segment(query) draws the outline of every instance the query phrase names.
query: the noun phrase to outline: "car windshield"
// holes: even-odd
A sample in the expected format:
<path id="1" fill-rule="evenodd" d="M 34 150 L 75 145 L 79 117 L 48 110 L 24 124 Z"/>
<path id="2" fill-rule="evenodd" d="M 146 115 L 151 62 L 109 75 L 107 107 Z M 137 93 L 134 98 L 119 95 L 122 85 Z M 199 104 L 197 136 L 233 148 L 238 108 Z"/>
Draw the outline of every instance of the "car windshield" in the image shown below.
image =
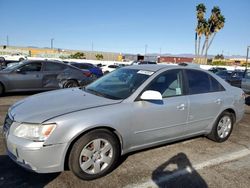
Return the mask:
<path id="1" fill-rule="evenodd" d="M 5 71 L 9 71 L 14 70 L 18 67 L 22 65 L 24 62 L 20 62 L 15 64 L 14 64 L 10 66 L 8 66 L 3 70 Z"/>
<path id="2" fill-rule="evenodd" d="M 100 96 L 116 100 L 124 99 L 128 97 L 146 80 L 154 73 L 150 71 L 145 71 L 136 69 L 132 69 L 122 68 L 123 69 L 118 69 L 97 80 L 85 88 L 85 91 Z"/>

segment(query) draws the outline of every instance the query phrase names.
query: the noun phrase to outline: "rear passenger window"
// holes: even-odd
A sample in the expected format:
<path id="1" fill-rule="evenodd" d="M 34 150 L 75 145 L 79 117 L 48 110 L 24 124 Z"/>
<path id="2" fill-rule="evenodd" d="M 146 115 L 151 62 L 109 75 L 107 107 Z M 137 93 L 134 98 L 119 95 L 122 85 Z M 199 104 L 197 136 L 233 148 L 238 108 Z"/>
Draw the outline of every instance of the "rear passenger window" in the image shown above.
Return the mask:
<path id="1" fill-rule="evenodd" d="M 190 94 L 197 94 L 206 93 L 210 92 L 210 81 L 207 73 L 201 71 L 193 70 L 186 70 L 186 74 L 187 74 L 189 89 L 188 87 L 189 93 Z"/>
<path id="2" fill-rule="evenodd" d="M 188 87 L 189 94 L 199 94 L 212 92 L 216 92 L 225 90 L 223 86 L 214 78 L 205 72 L 196 70 L 186 70 L 186 76 L 187 74 L 189 89 Z"/>
<path id="3" fill-rule="evenodd" d="M 65 69 L 65 66 L 57 63 L 45 63 L 45 67 L 44 71 L 60 71 Z"/>
<path id="4" fill-rule="evenodd" d="M 209 76 L 211 81 L 211 92 L 215 92 L 224 91 L 225 90 L 223 86 L 214 78 L 211 76 Z"/>

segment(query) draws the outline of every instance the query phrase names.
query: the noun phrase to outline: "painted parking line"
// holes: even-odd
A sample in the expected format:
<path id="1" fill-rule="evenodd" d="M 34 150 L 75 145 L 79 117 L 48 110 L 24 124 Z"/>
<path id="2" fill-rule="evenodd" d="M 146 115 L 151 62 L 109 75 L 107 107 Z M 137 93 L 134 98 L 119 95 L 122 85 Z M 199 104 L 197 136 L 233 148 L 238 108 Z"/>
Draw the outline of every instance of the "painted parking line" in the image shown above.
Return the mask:
<path id="1" fill-rule="evenodd" d="M 246 156 L 250 155 L 250 150 L 248 149 L 244 149 L 239 151 L 227 154 L 225 154 L 219 157 L 209 160 L 203 162 L 198 164 L 196 164 L 191 167 L 189 167 L 189 166 L 184 169 L 171 173 L 173 174 L 158 177 L 157 183 L 151 179 L 149 179 L 146 181 L 141 183 L 135 184 L 133 184 L 125 186 L 126 188 L 139 187 L 137 188 L 154 187 L 158 187 L 157 184 L 159 185 L 160 184 L 164 182 L 168 182 L 170 180 L 178 177 L 184 175 L 192 173 L 195 170 L 200 170 L 205 168 L 208 167 L 219 165 L 219 164 L 228 162 L 233 161 Z"/>

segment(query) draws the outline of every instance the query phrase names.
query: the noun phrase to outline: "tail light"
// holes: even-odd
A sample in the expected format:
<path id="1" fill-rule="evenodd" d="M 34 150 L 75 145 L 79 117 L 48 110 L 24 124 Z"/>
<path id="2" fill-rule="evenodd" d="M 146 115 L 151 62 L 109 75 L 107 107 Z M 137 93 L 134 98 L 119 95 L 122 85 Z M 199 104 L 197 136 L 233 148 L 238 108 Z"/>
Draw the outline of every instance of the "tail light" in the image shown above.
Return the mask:
<path id="1" fill-rule="evenodd" d="M 91 76 L 91 72 L 85 72 L 83 73 L 86 77 L 90 77 Z"/>

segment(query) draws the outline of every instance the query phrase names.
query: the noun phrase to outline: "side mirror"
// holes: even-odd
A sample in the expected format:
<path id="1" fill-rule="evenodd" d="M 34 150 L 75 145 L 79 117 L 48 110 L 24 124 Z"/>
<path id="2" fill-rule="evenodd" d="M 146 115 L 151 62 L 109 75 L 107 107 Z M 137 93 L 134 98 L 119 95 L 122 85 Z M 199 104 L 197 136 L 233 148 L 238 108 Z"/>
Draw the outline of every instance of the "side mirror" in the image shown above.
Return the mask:
<path id="1" fill-rule="evenodd" d="M 245 98 L 245 104 L 249 106 L 250 106 L 250 96 L 249 96 Z"/>
<path id="2" fill-rule="evenodd" d="M 162 100 L 162 96 L 160 92 L 152 90 L 148 90 L 144 92 L 143 92 L 140 98 L 140 99 L 145 100 L 159 100 L 157 101 Z"/>

